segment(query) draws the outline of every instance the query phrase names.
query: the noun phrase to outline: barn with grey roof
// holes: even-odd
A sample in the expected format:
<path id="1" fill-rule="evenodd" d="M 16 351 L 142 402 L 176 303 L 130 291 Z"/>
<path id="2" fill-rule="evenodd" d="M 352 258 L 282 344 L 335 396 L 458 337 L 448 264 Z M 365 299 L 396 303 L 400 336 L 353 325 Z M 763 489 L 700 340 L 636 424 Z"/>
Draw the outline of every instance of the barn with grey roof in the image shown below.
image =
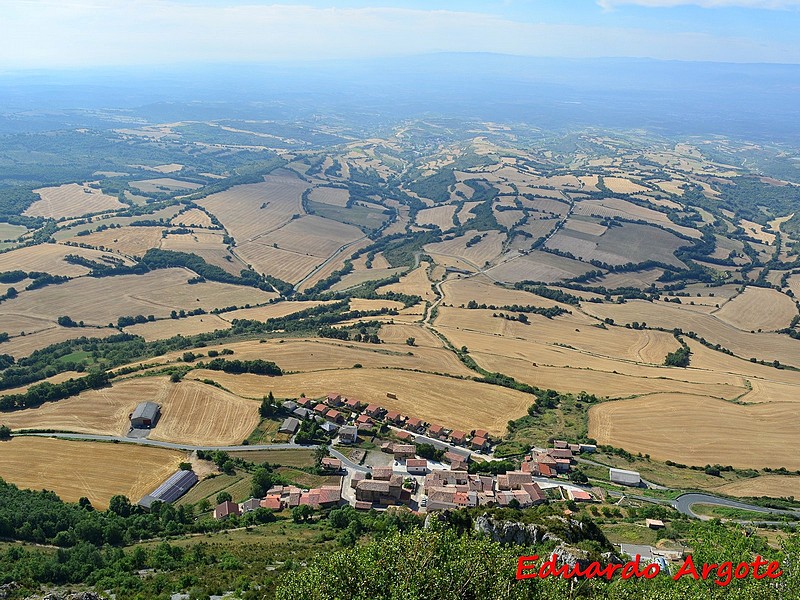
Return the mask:
<path id="1" fill-rule="evenodd" d="M 138 504 L 148 509 L 156 501 L 166 502 L 168 503 L 173 502 L 182 496 L 193 486 L 198 482 L 198 477 L 192 470 L 179 470 L 171 476 L 155 490 L 141 499 Z"/>
<path id="2" fill-rule="evenodd" d="M 130 418 L 131 423 L 131 427 L 139 429 L 145 429 L 154 427 L 160 415 L 160 406 L 153 402 L 143 402 L 138 404 Z"/>

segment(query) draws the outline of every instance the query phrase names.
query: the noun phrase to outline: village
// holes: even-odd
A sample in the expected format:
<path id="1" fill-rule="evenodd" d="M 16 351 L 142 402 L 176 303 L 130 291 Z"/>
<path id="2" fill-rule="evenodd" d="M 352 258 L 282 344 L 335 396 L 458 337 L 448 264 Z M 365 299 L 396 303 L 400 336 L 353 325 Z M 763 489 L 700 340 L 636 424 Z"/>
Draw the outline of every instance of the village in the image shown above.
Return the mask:
<path id="1" fill-rule="evenodd" d="M 595 453 L 596 447 L 590 444 L 572 444 L 556 439 L 550 448 L 531 448 L 515 470 L 493 469 L 492 447 L 498 442 L 487 431 L 479 429 L 468 432 L 450 429 L 333 392 L 320 401 L 304 398 L 282 402 L 281 408 L 287 415 L 278 431 L 295 437 L 305 423 L 314 423 L 331 436 L 331 443 L 320 465 L 326 474 L 339 476 L 339 484 L 304 489 L 291 485 L 274 486 L 261 498 L 251 498 L 243 502 L 224 501 L 214 508 L 214 517 L 218 520 L 264 508 L 278 511 L 303 506 L 316 510 L 349 504 L 358 510 L 386 510 L 392 507 L 405 507 L 419 513 L 478 506 L 524 508 L 548 501 L 592 502 L 596 499 L 587 490 L 568 479 L 577 455 Z M 382 441 L 368 450 L 358 448 L 365 439 Z M 639 485 L 637 473 L 636 482 L 631 477 L 626 485 Z M 377 437 L 377 431 L 389 432 Z"/>

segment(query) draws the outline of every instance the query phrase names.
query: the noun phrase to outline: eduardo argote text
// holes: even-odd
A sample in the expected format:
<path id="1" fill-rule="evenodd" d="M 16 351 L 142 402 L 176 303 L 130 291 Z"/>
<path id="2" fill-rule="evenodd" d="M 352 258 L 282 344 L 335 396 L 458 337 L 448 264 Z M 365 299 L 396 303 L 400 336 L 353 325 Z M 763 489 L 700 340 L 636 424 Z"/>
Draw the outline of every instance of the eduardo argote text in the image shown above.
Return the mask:
<path id="1" fill-rule="evenodd" d="M 584 568 L 577 565 L 558 565 L 557 554 L 553 555 L 538 565 L 539 555 L 519 556 L 516 575 L 517 580 L 553 577 L 570 578 L 605 578 L 610 580 L 616 575 L 625 580 L 633 578 L 653 579 L 660 574 L 660 566 L 656 563 L 642 565 L 640 555 L 636 555 L 633 561 L 622 564 L 612 564 L 602 565 L 598 562 L 593 562 Z M 690 554 L 672 578 L 676 581 L 687 576 L 697 580 L 713 579 L 715 584 L 724 587 L 730 584 L 733 579 L 744 579 L 750 577 L 756 580 L 775 579 L 782 575 L 779 562 L 764 560 L 759 554 L 753 561 L 734 563 L 729 561 L 696 565 Z"/>

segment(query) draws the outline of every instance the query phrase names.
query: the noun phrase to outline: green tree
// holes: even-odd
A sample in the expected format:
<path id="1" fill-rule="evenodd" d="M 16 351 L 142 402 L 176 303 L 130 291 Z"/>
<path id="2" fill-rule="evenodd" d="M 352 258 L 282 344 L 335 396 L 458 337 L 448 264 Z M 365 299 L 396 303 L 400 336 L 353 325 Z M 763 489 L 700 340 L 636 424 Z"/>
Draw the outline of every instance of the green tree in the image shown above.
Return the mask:
<path id="1" fill-rule="evenodd" d="M 0 440 L 7 440 L 11 438 L 12 434 L 11 430 L 8 426 L 4 425 L 0 425 Z"/>
<path id="2" fill-rule="evenodd" d="M 220 491 L 216 496 L 216 504 L 220 504 L 224 502 L 228 502 L 232 501 L 232 497 L 230 493 L 226 491 Z"/>
<path id="3" fill-rule="evenodd" d="M 310 506 L 306 505 L 302 505 L 292 508 L 292 518 L 295 523 L 307 522 L 310 521 L 313 515 L 313 510 Z"/>
<path id="4" fill-rule="evenodd" d="M 127 517 L 131 514 L 132 506 L 129 499 L 123 495 L 115 495 L 110 499 L 109 506 L 109 511 L 114 513 L 122 517 Z"/>

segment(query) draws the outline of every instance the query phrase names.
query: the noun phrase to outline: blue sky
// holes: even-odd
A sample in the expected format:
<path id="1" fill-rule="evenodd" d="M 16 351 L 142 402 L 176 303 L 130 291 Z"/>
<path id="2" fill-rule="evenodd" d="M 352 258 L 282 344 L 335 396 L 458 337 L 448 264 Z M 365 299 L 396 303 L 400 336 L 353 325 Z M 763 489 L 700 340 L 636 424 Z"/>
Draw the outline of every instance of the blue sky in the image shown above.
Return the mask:
<path id="1" fill-rule="evenodd" d="M 302 2 L 247 0 L 2 0 L 0 7 L 0 69 L 63 68 L 125 65 L 164 65 L 201 62 L 264 62 L 414 55 L 432 52 L 493 52 L 533 56 L 578 57 L 642 57 L 675 60 L 800 63 L 800 0 L 489 0 L 483 1 L 309 0 Z"/>

